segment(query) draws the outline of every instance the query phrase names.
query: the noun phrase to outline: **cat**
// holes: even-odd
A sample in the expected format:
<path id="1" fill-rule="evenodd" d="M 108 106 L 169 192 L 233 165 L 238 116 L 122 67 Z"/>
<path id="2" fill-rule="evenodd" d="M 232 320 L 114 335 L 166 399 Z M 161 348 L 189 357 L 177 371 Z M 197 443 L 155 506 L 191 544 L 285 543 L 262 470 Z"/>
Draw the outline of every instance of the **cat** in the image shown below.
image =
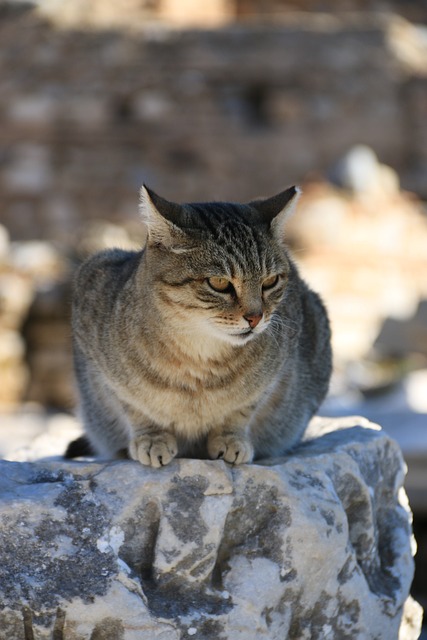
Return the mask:
<path id="1" fill-rule="evenodd" d="M 232 464 L 248 463 L 261 458 L 283 455 L 300 441 L 306 426 L 327 393 L 331 371 L 330 329 L 327 313 L 318 295 L 302 280 L 284 242 L 284 225 L 300 194 L 294 186 L 273 197 L 244 204 L 217 202 L 179 205 L 166 200 L 144 185 L 141 190 L 141 214 L 147 229 L 146 247 L 140 251 L 106 250 L 88 259 L 80 268 L 75 279 L 72 320 L 75 369 L 86 436 L 69 446 L 67 457 L 91 452 L 114 458 L 124 451 L 132 459 L 157 468 L 168 464 L 175 456 L 220 459 Z"/>

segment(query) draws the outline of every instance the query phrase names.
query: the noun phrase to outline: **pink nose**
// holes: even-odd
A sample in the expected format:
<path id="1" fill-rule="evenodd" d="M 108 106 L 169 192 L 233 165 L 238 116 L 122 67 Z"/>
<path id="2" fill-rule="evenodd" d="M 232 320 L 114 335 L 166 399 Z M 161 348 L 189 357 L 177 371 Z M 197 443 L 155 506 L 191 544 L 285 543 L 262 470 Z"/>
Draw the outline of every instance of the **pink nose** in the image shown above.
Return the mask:
<path id="1" fill-rule="evenodd" d="M 250 328 L 253 329 L 258 325 L 264 315 L 261 313 L 251 313 L 244 316 L 245 320 L 249 323 Z"/>

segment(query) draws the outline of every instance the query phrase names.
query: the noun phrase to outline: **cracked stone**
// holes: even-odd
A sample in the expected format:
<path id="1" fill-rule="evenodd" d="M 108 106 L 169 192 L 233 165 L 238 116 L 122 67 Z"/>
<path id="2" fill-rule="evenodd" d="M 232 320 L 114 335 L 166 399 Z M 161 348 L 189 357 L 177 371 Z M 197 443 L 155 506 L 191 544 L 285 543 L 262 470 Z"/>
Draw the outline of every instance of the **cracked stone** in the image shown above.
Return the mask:
<path id="1" fill-rule="evenodd" d="M 153 640 L 178 640 L 193 636 L 202 639 L 284 640 L 289 639 L 416 640 L 421 626 L 421 607 L 408 597 L 414 569 L 410 511 L 402 488 L 405 467 L 398 445 L 375 426 L 357 418 L 341 420 L 314 419 L 305 441 L 289 456 L 236 467 L 217 461 L 179 459 L 157 471 L 130 461 L 34 462 L 30 463 L 0 462 L 0 627 L 5 637 L 69 640 Z"/>

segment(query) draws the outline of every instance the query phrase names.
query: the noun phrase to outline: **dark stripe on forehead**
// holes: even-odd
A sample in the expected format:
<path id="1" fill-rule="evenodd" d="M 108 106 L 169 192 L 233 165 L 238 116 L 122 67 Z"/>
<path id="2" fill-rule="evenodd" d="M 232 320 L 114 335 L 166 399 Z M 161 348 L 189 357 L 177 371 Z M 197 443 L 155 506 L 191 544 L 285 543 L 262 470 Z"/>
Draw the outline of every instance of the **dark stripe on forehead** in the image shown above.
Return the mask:
<path id="1" fill-rule="evenodd" d="M 205 228 L 213 233 L 221 224 L 233 222 L 233 221 L 254 224 L 253 215 L 248 206 L 231 203 L 225 203 L 220 202 L 216 203 L 196 203 L 185 206 L 193 219 L 194 225 L 199 228 Z"/>
<path id="2" fill-rule="evenodd" d="M 184 205 L 190 218 L 196 228 L 207 233 L 218 246 L 223 257 L 224 263 L 223 268 L 228 271 L 230 275 L 244 274 L 250 272 L 255 272 L 267 273 L 266 264 L 268 250 L 267 225 L 256 219 L 248 206 L 231 203 L 196 203 L 194 204 Z M 271 257 L 267 260 L 271 263 Z"/>
<path id="3" fill-rule="evenodd" d="M 216 234 L 216 230 L 221 224 L 224 218 L 221 205 L 210 206 L 202 204 L 193 204 L 188 206 L 188 210 L 190 211 L 192 220 L 194 227 L 203 230 L 205 230 L 212 234 Z"/>
<path id="4" fill-rule="evenodd" d="M 221 223 L 222 216 L 220 212 L 217 208 L 208 210 L 202 205 L 191 205 L 192 215 L 194 222 L 195 227 L 206 230 L 213 234 L 217 231 L 216 230 Z"/>
<path id="5" fill-rule="evenodd" d="M 237 271 L 244 274 L 248 272 L 248 266 L 250 270 L 257 270 L 261 269 L 264 262 L 263 255 L 265 251 L 265 246 L 261 239 L 260 234 L 253 228 L 247 225 L 240 223 L 241 224 L 223 225 L 218 236 L 218 242 L 226 255 L 226 259 L 233 273 Z"/>

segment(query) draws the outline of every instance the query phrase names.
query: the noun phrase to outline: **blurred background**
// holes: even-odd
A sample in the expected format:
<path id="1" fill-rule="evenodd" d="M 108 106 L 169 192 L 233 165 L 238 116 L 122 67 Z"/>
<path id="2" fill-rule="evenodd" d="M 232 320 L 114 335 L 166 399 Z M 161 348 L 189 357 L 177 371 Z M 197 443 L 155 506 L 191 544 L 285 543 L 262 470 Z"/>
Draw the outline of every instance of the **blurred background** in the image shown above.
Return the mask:
<path id="1" fill-rule="evenodd" d="M 4 1 L 0 1 L 0 456 L 14 461 L 58 454 L 79 429 L 72 416 L 75 398 L 70 345 L 70 284 L 75 268 L 85 256 L 106 246 L 139 247 L 145 241 L 137 210 L 139 188 L 143 181 L 165 197 L 177 201 L 248 200 L 273 194 L 296 182 L 305 190 L 297 214 L 289 223 L 288 240 L 305 278 L 326 300 L 332 321 L 335 365 L 330 394 L 321 411 L 325 415 L 361 414 L 381 424 L 401 445 L 409 469 L 406 485 L 415 518 L 414 527 L 419 546 L 414 594 L 420 604 L 427 605 L 427 0 L 95 0 Z"/>

